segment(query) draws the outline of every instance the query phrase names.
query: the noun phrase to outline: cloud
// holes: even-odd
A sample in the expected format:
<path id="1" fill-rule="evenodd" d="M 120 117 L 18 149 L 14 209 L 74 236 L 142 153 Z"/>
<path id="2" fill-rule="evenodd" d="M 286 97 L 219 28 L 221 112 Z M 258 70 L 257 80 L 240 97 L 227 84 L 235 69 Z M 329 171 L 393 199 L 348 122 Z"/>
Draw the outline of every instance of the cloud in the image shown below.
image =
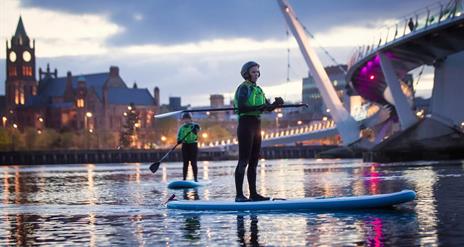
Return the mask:
<path id="1" fill-rule="evenodd" d="M 262 66 L 262 77 L 260 83 L 269 97 L 281 96 L 295 101 L 301 98 L 301 79 L 309 73 L 294 38 L 285 36 L 286 24 L 275 2 L 267 0 L 248 1 L 244 0 L 219 1 L 213 0 L 185 1 L 181 0 L 161 1 L 142 0 L 137 2 L 117 1 L 112 2 L 87 0 L 73 1 L 44 0 L 38 1 L 2 0 L 5 15 L 0 15 L 1 38 L 5 39 L 14 34 L 19 14 L 22 14 L 26 30 L 31 38 L 36 39 L 38 67 L 44 68 L 49 62 L 53 70 L 56 66 L 61 77 L 69 70 L 74 74 L 87 74 L 107 71 L 110 65 L 118 65 L 123 78 L 130 87 L 135 80 L 140 88 L 146 87 L 152 92 L 154 86 L 161 87 L 161 101 L 166 103 L 169 96 L 181 96 L 184 104 L 209 105 L 209 95 L 219 93 L 232 94 L 242 79 L 238 72 L 244 61 L 257 60 Z M 315 36 L 312 46 L 324 46 L 339 63 L 346 63 L 354 47 L 371 43 L 381 27 L 392 24 L 392 20 L 402 14 L 426 5 L 429 0 L 399 1 L 360 0 L 344 1 L 333 0 L 321 1 L 290 1 L 300 20 Z M 324 65 L 334 64 L 322 50 L 316 49 Z M 4 42 L 0 42 L 0 50 L 5 50 Z M 4 73 L 0 73 L 0 80 L 4 82 Z M 0 58 L 5 58 L 5 53 L 0 52 Z M 0 60 L 0 64 L 4 69 L 4 60 Z M 288 72 L 291 83 L 286 82 Z M 287 48 L 291 50 L 288 61 Z"/>
<path id="2" fill-rule="evenodd" d="M 248 38 L 256 40 L 263 40 L 276 39 L 285 33 L 286 24 L 275 1 L 265 0 L 233 0 L 225 1 L 209 0 L 187 1 L 181 0 L 159 1 L 146 0 L 132 1 L 101 1 L 85 0 L 75 1 L 43 0 L 39 1 L 29 0 L 22 0 L 21 4 L 23 9 L 36 8 L 64 13 L 102 15 L 117 26 L 124 28 L 125 32 L 118 33 L 107 43 L 117 46 L 123 45 L 164 44 L 180 44 L 215 39 L 225 39 Z M 341 24 L 362 27 L 368 27 L 374 23 L 386 19 L 394 19 L 437 0 L 412 0 L 408 1 L 398 0 L 385 1 L 381 0 L 354 0 L 346 1 L 332 0 L 320 1 L 312 0 L 310 1 L 289 1 L 295 10 L 298 17 L 312 32 L 322 32 Z"/>
<path id="3" fill-rule="evenodd" d="M 107 45 L 107 39 L 119 33 L 124 33 L 124 28 L 108 21 L 108 16 L 103 15 L 81 14 L 76 14 L 60 12 L 38 8 L 28 8 L 20 9 L 19 1 L 11 0 L 5 1 L 9 11 L 1 19 L 3 25 L 8 27 L 2 33 L 2 38 L 9 40 L 14 33 L 19 18 L 19 12 L 21 14 L 26 31 L 29 37 L 36 40 L 37 49 L 35 54 L 39 57 L 50 57 L 76 55 L 99 54 L 107 53 L 109 49 Z M 5 51 L 5 43 L 0 41 L 0 49 Z M 1 52 L 1 57 L 5 59 L 5 54 Z"/>

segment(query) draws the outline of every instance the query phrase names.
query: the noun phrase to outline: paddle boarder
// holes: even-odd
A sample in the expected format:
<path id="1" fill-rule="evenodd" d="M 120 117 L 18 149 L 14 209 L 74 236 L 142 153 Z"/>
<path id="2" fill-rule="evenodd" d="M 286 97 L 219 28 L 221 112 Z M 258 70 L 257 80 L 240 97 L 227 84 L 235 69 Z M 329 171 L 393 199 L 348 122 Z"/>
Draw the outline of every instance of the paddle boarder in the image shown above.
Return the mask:
<path id="1" fill-rule="evenodd" d="M 198 182 L 197 174 L 198 174 L 197 162 L 198 146 L 197 142 L 198 138 L 198 132 L 200 128 L 199 124 L 193 122 L 190 113 L 184 113 L 181 120 L 183 124 L 181 126 L 178 131 L 177 138 L 177 143 L 182 145 L 183 170 L 183 180 L 186 180 L 188 171 L 189 161 L 191 165 L 195 182 Z"/>
<path id="2" fill-rule="evenodd" d="M 244 64 L 241 69 L 241 76 L 246 80 L 240 84 L 235 93 L 234 102 L 234 107 L 238 116 L 237 138 L 239 145 L 239 158 L 237 166 L 235 170 L 236 202 L 259 201 L 269 200 L 271 198 L 257 194 L 256 185 L 256 173 L 261 145 L 261 127 L 260 116 L 265 111 L 273 111 L 276 107 L 284 104 L 283 99 L 277 96 L 272 104 L 266 99 L 263 91 L 256 83 L 260 75 L 259 64 L 255 62 L 251 61 Z M 250 193 L 249 199 L 243 193 L 243 183 L 245 172 L 248 165 L 247 176 Z"/>

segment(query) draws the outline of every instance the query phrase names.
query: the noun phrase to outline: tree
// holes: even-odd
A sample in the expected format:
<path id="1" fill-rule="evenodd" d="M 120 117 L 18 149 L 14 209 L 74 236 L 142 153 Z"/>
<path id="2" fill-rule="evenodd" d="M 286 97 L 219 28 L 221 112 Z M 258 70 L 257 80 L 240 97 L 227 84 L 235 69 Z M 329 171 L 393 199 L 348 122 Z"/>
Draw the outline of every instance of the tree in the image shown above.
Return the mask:
<path id="1" fill-rule="evenodd" d="M 136 129 L 136 125 L 139 121 L 138 112 L 137 112 L 134 104 L 130 103 L 127 114 L 125 124 L 122 126 L 120 140 L 120 146 L 123 148 L 128 148 L 133 147 L 136 145 L 137 137 Z"/>

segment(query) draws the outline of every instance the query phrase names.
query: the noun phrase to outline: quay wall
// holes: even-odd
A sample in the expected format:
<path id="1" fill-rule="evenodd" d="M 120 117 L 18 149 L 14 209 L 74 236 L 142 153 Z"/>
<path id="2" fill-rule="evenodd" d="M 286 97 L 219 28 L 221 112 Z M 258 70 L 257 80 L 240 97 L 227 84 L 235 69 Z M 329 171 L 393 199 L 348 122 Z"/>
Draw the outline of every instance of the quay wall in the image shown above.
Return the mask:
<path id="1" fill-rule="evenodd" d="M 160 149 L 158 150 L 64 150 L 42 151 L 18 151 L 0 152 L 0 165 L 33 165 L 56 164 L 75 164 L 98 163 L 118 163 L 155 162 L 162 158 L 169 150 Z M 277 147 L 263 147 L 261 150 L 261 157 L 267 159 L 315 158 L 318 153 L 324 151 L 331 149 L 338 146 L 281 146 Z M 237 159 L 237 154 L 232 154 L 226 151 L 208 151 L 199 149 L 198 160 L 228 160 Z M 171 153 L 164 161 L 182 161 L 181 151 L 178 149 Z"/>

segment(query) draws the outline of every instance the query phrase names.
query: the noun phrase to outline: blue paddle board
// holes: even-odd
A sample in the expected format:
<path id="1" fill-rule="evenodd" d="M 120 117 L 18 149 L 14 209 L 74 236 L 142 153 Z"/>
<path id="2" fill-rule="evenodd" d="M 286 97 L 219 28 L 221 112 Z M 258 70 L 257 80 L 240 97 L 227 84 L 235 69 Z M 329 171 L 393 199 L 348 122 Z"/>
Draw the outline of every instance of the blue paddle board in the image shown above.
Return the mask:
<path id="1" fill-rule="evenodd" d="M 192 201 L 171 201 L 167 203 L 167 208 L 171 209 L 192 210 L 232 211 L 272 210 L 345 210 L 371 208 L 380 208 L 387 207 L 411 201 L 416 198 L 416 193 L 411 190 L 405 190 L 398 192 L 385 194 L 339 197 L 330 197 L 328 198 L 322 197 L 282 200 L 275 200 L 251 202 L 214 201 L 204 201 L 200 200 Z"/>
<path id="2" fill-rule="evenodd" d="M 168 184 L 168 188 L 171 189 L 182 189 L 195 188 L 201 186 L 207 185 L 210 182 L 208 181 L 202 181 L 198 182 L 187 180 L 176 180 L 178 181 L 173 181 Z"/>

